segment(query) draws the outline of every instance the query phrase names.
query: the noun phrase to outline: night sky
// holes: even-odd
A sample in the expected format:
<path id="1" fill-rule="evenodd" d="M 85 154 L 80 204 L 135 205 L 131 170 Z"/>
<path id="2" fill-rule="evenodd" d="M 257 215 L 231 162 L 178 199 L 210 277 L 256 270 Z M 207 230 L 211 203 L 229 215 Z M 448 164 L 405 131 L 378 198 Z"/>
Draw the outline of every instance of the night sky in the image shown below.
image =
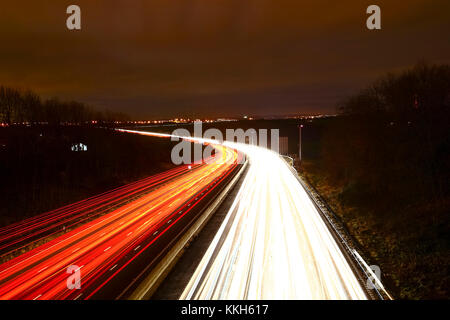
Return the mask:
<path id="1" fill-rule="evenodd" d="M 54 96 L 86 102 L 100 109 L 107 108 L 128 113 L 134 118 L 148 119 L 180 116 L 199 117 L 240 116 L 246 114 L 258 116 L 310 113 L 334 113 L 336 102 L 366 85 L 387 72 L 401 70 L 423 59 L 431 63 L 450 63 L 450 0 L 369 1 L 349 0 L 334 1 L 236 0 L 75 0 L 67 1 L 19 0 L 0 3 L 0 83 L 33 90 L 47 98 Z M 66 7 L 71 4 L 78 4 L 82 11 L 82 30 L 73 32 L 66 29 Z M 382 30 L 372 31 L 366 29 L 366 7 L 371 4 L 378 4 L 382 11 Z"/>

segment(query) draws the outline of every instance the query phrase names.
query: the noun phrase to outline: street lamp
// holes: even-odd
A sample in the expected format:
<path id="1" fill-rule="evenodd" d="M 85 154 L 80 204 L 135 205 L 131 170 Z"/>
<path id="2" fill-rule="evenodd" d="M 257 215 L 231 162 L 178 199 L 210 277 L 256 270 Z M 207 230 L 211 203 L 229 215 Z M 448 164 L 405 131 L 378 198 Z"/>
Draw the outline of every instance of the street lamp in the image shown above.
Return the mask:
<path id="1" fill-rule="evenodd" d="M 302 150 L 301 152 L 302 144 L 302 131 L 303 125 L 300 125 L 298 126 L 299 130 L 299 161 L 301 164 L 302 156 Z"/>

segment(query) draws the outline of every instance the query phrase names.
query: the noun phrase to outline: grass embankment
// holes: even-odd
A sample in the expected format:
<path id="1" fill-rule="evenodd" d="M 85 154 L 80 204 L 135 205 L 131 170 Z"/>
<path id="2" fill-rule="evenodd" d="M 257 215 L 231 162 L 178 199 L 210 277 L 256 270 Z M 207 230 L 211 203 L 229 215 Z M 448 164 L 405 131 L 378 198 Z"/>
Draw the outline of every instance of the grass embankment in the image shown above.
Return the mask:
<path id="1" fill-rule="evenodd" d="M 405 299 L 447 299 L 449 295 L 450 278 L 448 269 L 450 265 L 449 244 L 448 211 L 450 199 L 442 202 L 411 202 L 409 206 L 400 207 L 393 205 L 390 210 L 369 198 L 356 200 L 351 198 L 352 187 L 329 181 L 317 163 L 312 161 L 304 161 L 303 166 L 303 174 L 329 204 L 334 211 L 343 221 L 351 234 L 355 238 L 370 257 L 370 263 L 379 265 L 382 272 L 382 280 L 396 298 Z"/>
<path id="2" fill-rule="evenodd" d="M 371 258 L 371 263 L 380 265 L 383 280 L 397 298 L 418 299 L 450 298 L 450 238 L 450 130 L 450 65 L 428 65 L 422 63 L 399 74 L 386 75 L 360 92 L 344 100 L 340 105 L 340 116 L 322 121 L 317 121 L 305 127 L 305 153 L 303 169 L 310 182 L 328 202 L 345 223 L 350 231 Z"/>

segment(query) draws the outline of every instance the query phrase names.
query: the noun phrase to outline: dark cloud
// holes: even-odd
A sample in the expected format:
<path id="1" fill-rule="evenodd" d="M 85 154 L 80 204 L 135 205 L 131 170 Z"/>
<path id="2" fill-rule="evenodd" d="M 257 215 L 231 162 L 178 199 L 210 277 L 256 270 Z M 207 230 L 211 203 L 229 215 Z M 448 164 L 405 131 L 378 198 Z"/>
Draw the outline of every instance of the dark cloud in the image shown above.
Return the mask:
<path id="1" fill-rule="evenodd" d="M 337 100 L 386 72 L 407 67 L 422 59 L 432 62 L 450 62 L 450 47 L 448 39 L 450 3 L 446 0 L 376 1 L 382 9 L 382 31 L 368 31 L 365 27 L 365 10 L 372 2 L 356 0 L 329 1 L 245 0 L 122 0 L 75 1 L 82 9 L 82 32 L 69 32 L 65 27 L 65 8 L 74 1 L 33 1 L 9 2 L 0 5 L 0 83 L 30 88 L 47 97 L 52 96 L 80 100 L 96 105 L 126 112 L 137 117 L 166 117 L 184 115 L 232 116 L 242 114 L 267 115 L 312 112 L 332 112 Z"/>

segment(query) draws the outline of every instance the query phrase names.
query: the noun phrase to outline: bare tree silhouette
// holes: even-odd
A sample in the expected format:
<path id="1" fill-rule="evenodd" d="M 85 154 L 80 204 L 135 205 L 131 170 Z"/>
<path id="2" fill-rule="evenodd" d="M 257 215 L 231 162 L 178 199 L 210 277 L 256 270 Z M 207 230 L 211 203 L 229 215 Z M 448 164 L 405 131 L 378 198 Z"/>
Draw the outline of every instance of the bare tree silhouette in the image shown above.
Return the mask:
<path id="1" fill-rule="evenodd" d="M 108 121 L 108 122 L 129 120 L 129 118 L 126 114 L 107 110 L 103 112 L 95 110 L 91 107 L 79 102 L 73 101 L 66 102 L 53 98 L 43 101 L 38 95 L 31 91 L 25 91 L 0 85 L 0 121 L 9 125 L 15 123 L 19 124 L 26 122 L 32 124 L 42 123 L 44 122 L 54 125 L 58 125 L 62 123 L 71 123 L 80 124 L 92 121 Z"/>

